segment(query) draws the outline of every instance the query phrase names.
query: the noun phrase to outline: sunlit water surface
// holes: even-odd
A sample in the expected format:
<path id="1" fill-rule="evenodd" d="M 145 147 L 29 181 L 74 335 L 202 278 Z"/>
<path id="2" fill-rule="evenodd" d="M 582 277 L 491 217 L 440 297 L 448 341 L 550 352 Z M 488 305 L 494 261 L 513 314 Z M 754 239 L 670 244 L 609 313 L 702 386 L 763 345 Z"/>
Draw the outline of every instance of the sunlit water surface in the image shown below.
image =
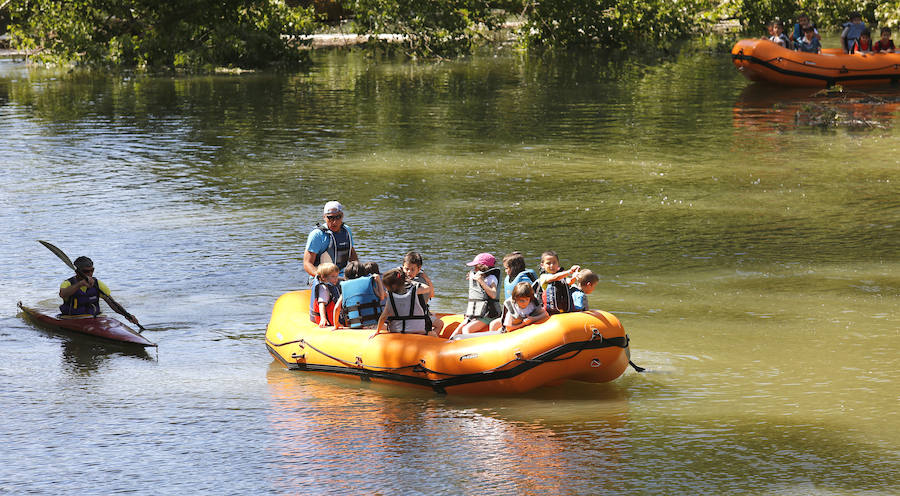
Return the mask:
<path id="1" fill-rule="evenodd" d="M 870 124 L 852 127 L 809 126 L 798 117 L 814 90 L 787 91 L 747 84 L 722 54 L 694 53 L 665 61 L 609 60 L 597 56 L 540 57 L 502 51 L 446 64 L 374 63 L 361 55 L 322 51 L 308 73 L 162 77 L 51 72 L 0 61 L 0 266 L 4 279 L 0 318 L 0 493 L 295 494 L 373 493 L 390 494 L 896 494 L 900 485 L 900 373 L 900 256 L 900 142 L 892 104 L 842 107 Z M 563 265 L 581 264 L 601 274 L 590 304 L 619 315 L 631 337 L 634 361 L 648 369 L 602 385 L 569 384 L 513 398 L 462 398 L 282 370 L 267 354 L 262 338 L 273 302 L 282 292 L 306 286 L 300 267 L 304 239 L 330 198 L 344 202 L 361 258 L 391 269 L 411 248 L 420 251 L 437 288 L 436 311 L 460 312 L 465 302 L 464 264 L 479 252 L 522 251 L 532 267 L 546 248 L 559 251 Z M 159 349 L 145 354 L 38 329 L 17 315 L 16 300 L 50 310 L 58 304 L 57 287 L 68 271 L 37 239 L 50 240 L 74 257 L 87 253 L 120 302 L 140 318 Z M 896 100 L 896 88 L 870 91 Z"/>

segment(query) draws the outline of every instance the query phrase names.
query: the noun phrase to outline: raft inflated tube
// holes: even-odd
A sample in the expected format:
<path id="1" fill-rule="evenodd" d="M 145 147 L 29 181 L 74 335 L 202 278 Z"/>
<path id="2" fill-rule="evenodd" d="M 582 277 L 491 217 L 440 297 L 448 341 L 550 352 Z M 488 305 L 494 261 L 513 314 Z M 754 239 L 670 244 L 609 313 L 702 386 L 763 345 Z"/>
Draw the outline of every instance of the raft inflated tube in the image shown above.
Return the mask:
<path id="1" fill-rule="evenodd" d="M 858 85 L 897 84 L 900 80 L 900 53 L 866 53 L 846 54 L 841 50 L 825 49 L 819 54 L 789 50 L 768 40 L 758 39 L 745 39 L 737 42 L 732 49 L 732 60 L 734 65 L 744 76 L 753 81 L 763 81 L 784 86 L 801 87 L 830 87 L 836 85 Z"/>
<path id="2" fill-rule="evenodd" d="M 628 365 L 628 338 L 616 316 L 602 311 L 577 312 L 554 315 L 548 321 L 510 332 L 453 340 L 431 336 L 397 333 L 382 333 L 371 338 L 373 329 L 320 328 L 309 320 L 308 311 L 310 290 L 286 293 L 276 301 L 266 333 L 266 346 L 271 355 L 287 369 L 358 376 L 363 380 L 388 382 L 432 389 L 440 393 L 494 395 L 520 393 L 542 386 L 568 380 L 591 382 L 608 382 L 620 377 Z M 445 332 L 450 332 L 463 319 L 459 314 L 440 317 L 445 325 Z"/>

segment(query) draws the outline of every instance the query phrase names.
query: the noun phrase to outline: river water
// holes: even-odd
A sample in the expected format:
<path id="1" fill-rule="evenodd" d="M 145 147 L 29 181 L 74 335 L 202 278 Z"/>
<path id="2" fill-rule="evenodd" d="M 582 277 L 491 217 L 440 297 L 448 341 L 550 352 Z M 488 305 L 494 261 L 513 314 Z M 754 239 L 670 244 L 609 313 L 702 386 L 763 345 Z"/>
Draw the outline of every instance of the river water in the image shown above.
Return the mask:
<path id="1" fill-rule="evenodd" d="M 139 494 L 899 494 L 900 481 L 900 316 L 900 142 L 896 104 L 842 103 L 811 96 L 814 90 L 785 90 L 748 84 L 731 66 L 728 55 L 693 51 L 662 61 L 589 56 L 537 56 L 501 49 L 458 62 L 431 64 L 378 60 L 344 52 L 318 52 L 308 73 L 170 77 L 51 71 L 0 61 L 0 265 L 4 279 L 0 318 L 0 493 Z M 282 370 L 265 351 L 263 332 L 276 296 L 306 286 L 300 263 L 305 237 L 331 198 L 344 203 L 361 259 L 392 268 L 411 248 L 420 251 L 437 289 L 436 311 L 460 312 L 465 302 L 464 264 L 478 252 L 522 251 L 533 268 L 546 248 L 558 251 L 563 265 L 582 264 L 601 275 L 590 304 L 617 314 L 631 337 L 634 362 L 648 369 L 601 385 L 571 384 L 507 398 L 467 398 Z M 17 314 L 16 301 L 50 310 L 58 304 L 57 285 L 70 273 L 37 239 L 50 240 L 73 257 L 88 254 L 120 303 L 139 317 L 159 350 L 143 354 L 37 328 Z M 818 110 L 837 110 L 856 125 L 815 125 L 808 115 Z M 869 90 L 883 100 L 897 100 L 898 89 Z"/>

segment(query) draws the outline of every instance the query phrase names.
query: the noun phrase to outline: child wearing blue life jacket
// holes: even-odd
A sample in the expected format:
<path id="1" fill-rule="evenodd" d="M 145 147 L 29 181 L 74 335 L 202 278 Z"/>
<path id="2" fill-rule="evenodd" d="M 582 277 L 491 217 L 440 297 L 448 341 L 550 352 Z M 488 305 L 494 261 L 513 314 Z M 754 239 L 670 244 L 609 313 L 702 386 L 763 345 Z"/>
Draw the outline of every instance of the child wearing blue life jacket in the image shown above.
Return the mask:
<path id="1" fill-rule="evenodd" d="M 334 324 L 333 316 L 334 314 L 334 307 L 340 295 L 340 290 L 337 285 L 339 281 L 339 270 L 338 266 L 332 263 L 322 263 L 317 268 L 317 281 L 312 290 L 310 297 L 310 320 L 316 323 L 321 329 Z"/>
<path id="2" fill-rule="evenodd" d="M 535 284 L 536 294 L 547 312 L 551 315 L 572 311 L 571 295 L 566 278 L 579 271 L 580 267 L 576 265 L 567 270 L 562 270 L 557 254 L 552 249 L 541 254 L 541 274 Z"/>
<path id="3" fill-rule="evenodd" d="M 820 53 L 821 49 L 821 44 L 819 40 L 815 35 L 813 26 L 807 26 L 803 28 L 804 32 L 804 36 L 795 45 L 796 49 L 801 52 L 812 53 Z"/>
<path id="4" fill-rule="evenodd" d="M 867 28 L 866 24 L 862 20 L 862 15 L 858 12 L 854 12 L 849 15 L 850 22 L 844 24 L 844 29 L 841 34 L 842 47 L 846 53 L 853 53 L 854 44 L 859 40 L 861 35 Z"/>
<path id="5" fill-rule="evenodd" d="M 401 269 L 406 276 L 407 284 L 416 283 L 430 287 L 430 292 L 425 299 L 427 304 L 434 296 L 435 290 L 432 281 L 428 275 L 422 270 L 423 262 L 422 256 L 418 252 L 410 251 L 404 257 Z M 429 308 L 428 310 L 434 332 L 439 335 L 444 323 L 438 319 L 431 313 Z"/>
<path id="6" fill-rule="evenodd" d="M 346 280 L 340 282 L 341 294 L 336 303 L 334 309 L 333 319 L 336 329 L 346 326 L 352 328 L 374 328 L 382 311 L 382 302 L 385 298 L 385 292 L 380 276 L 377 272 L 377 264 L 375 268 L 376 272 L 370 275 L 363 264 L 356 261 L 349 261 L 344 271 Z"/>
<path id="7" fill-rule="evenodd" d="M 501 329 L 505 332 L 513 331 L 532 324 L 539 324 L 549 319 L 549 315 L 535 297 L 533 288 L 529 282 L 520 282 L 513 287 L 510 297 L 504 303 L 500 320 L 502 323 Z"/>
<path id="8" fill-rule="evenodd" d="M 526 282 L 530 284 L 537 280 L 537 276 L 532 269 L 527 269 L 523 255 L 517 250 L 506 255 L 502 260 L 502 264 L 507 274 L 504 280 L 504 295 L 506 300 L 512 297 L 513 288 L 520 282 Z M 502 326 L 502 319 L 498 318 L 490 323 L 489 329 L 493 332 Z"/>
<path id="9" fill-rule="evenodd" d="M 589 310 L 589 306 L 587 296 L 593 292 L 600 278 L 589 269 L 585 269 L 578 272 L 574 278 L 574 284 L 572 285 L 571 292 L 573 307 L 573 311 L 582 311 Z"/>

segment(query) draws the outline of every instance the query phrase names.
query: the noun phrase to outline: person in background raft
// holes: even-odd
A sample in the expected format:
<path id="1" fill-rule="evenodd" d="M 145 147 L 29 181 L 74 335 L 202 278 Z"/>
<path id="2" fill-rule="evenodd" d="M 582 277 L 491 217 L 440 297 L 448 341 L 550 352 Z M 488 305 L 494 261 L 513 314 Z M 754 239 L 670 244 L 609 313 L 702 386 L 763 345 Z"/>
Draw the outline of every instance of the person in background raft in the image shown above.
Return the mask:
<path id="1" fill-rule="evenodd" d="M 101 291 L 104 295 L 110 296 L 110 291 L 106 284 L 93 277 L 94 267 L 92 260 L 84 255 L 75 259 L 76 275 L 62 282 L 60 286 L 59 295 L 63 300 L 63 304 L 59 308 L 61 315 L 80 316 L 88 315 L 97 316 L 100 312 L 99 300 Z M 138 325 L 138 320 L 132 316 L 127 320 Z"/>
<path id="2" fill-rule="evenodd" d="M 330 201 L 325 204 L 323 215 L 325 222 L 324 226 L 318 224 L 308 235 L 303 260 L 303 268 L 312 281 L 316 276 L 318 264 L 325 262 L 331 262 L 338 266 L 340 278 L 343 278 L 343 271 L 349 261 L 359 260 L 353 246 L 351 232 L 343 222 L 343 207 L 338 201 Z"/>

